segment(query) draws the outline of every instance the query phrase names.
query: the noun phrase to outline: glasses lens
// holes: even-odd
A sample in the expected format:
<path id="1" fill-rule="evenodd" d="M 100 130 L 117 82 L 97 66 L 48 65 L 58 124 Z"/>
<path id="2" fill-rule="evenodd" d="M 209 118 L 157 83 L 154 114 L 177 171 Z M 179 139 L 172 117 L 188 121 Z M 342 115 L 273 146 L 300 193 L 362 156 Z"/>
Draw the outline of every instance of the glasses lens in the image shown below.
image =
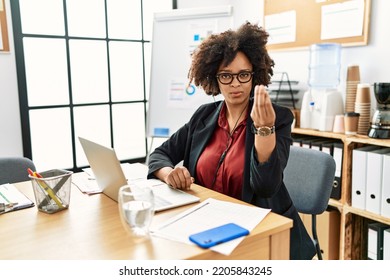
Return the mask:
<path id="1" fill-rule="evenodd" d="M 250 78 L 251 80 L 252 74 L 251 72 L 242 72 L 238 74 L 237 77 L 239 82 L 244 83 L 249 82 Z"/>
<path id="2" fill-rule="evenodd" d="M 230 84 L 233 80 L 233 75 L 229 73 L 222 73 L 217 76 L 219 80 L 222 84 Z"/>

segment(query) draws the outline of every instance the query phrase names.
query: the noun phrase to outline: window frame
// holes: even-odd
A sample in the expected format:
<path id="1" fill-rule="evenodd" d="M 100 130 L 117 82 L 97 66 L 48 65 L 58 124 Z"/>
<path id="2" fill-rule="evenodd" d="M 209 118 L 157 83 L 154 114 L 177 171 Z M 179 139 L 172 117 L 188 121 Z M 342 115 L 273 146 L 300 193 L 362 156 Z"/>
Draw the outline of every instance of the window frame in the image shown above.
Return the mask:
<path id="1" fill-rule="evenodd" d="M 128 104 L 139 103 L 143 104 L 143 116 L 146 127 L 147 109 L 148 105 L 147 94 L 146 76 L 145 69 L 147 69 L 145 62 L 145 44 L 151 44 L 151 40 L 144 39 L 143 6 L 144 0 L 139 0 L 141 3 L 140 7 L 141 19 L 141 31 L 142 37 L 138 40 L 109 38 L 107 16 L 107 0 L 104 0 L 105 18 L 105 26 L 107 34 L 106 38 L 74 37 L 68 35 L 68 27 L 66 9 L 66 0 L 62 0 L 64 12 L 64 17 L 65 33 L 63 36 L 53 35 L 31 34 L 23 34 L 19 0 L 10 1 L 11 7 L 15 52 L 18 87 L 22 135 L 23 151 L 24 156 L 34 160 L 33 157 L 30 121 L 29 113 L 31 110 L 65 108 L 70 108 L 72 157 L 73 167 L 63 167 L 78 173 L 84 166 L 77 166 L 76 143 L 75 131 L 74 108 L 81 106 L 109 105 L 110 114 L 110 133 L 111 147 L 114 147 L 113 116 L 113 106 L 120 104 Z M 69 95 L 69 104 L 61 105 L 29 106 L 28 99 L 26 69 L 24 52 L 23 37 L 42 38 L 56 38 L 65 39 Z M 70 61 L 70 50 L 69 41 L 74 39 L 81 40 L 100 40 L 105 41 L 107 53 L 107 69 L 109 88 L 108 87 L 109 102 L 73 104 L 72 91 Z M 110 51 L 109 44 L 116 41 L 123 42 L 141 43 L 142 47 L 142 65 L 143 87 L 143 97 L 141 100 L 129 101 L 112 101 L 111 94 L 111 79 L 109 53 Z M 148 139 L 145 135 L 145 157 L 124 159 L 120 162 L 145 162 L 148 154 Z M 177 1 L 172 0 L 172 9 L 177 9 Z"/>

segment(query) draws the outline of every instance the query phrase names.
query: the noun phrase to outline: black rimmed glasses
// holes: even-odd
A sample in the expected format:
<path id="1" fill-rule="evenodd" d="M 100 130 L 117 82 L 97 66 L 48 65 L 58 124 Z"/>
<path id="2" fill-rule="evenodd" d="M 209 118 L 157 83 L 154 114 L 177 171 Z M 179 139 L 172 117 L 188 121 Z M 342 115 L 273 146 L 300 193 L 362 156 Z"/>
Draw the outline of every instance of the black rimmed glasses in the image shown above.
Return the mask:
<path id="1" fill-rule="evenodd" d="M 250 81 L 251 80 L 254 73 L 255 72 L 245 71 L 241 71 L 243 72 L 235 73 L 220 73 L 216 75 L 216 77 L 221 84 L 227 85 L 233 82 L 234 76 L 236 76 L 237 80 L 241 83 L 246 83 Z"/>

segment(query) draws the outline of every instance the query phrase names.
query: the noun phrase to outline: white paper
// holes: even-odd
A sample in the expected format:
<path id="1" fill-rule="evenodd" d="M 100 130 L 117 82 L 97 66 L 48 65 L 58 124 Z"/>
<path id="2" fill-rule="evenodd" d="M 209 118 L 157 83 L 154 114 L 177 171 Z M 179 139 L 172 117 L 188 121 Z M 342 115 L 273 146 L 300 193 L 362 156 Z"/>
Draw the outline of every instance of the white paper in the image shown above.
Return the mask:
<path id="1" fill-rule="evenodd" d="M 343 38 L 348 37 L 361 36 L 363 32 L 364 12 L 364 0 L 353 0 L 351 1 L 344 1 L 346 2 L 322 6 L 321 15 L 321 40 L 337 38 Z"/>
<path id="2" fill-rule="evenodd" d="M 88 194 L 93 194 L 102 193 L 102 191 L 99 187 L 96 180 L 92 177 L 91 177 L 87 174 L 84 175 L 86 176 L 76 176 L 72 178 L 72 184 L 73 184 L 78 187 L 81 192 Z"/>
<path id="3" fill-rule="evenodd" d="M 251 231 L 261 222 L 270 211 L 270 209 L 267 209 L 218 200 L 210 198 L 201 203 L 173 217 L 162 224 L 154 226 L 150 229 L 153 235 L 180 242 L 195 245 L 189 239 L 189 235 L 196 233 L 212 228 L 228 223 L 235 223 Z M 229 256 L 245 237 L 241 237 L 222 244 L 211 247 L 210 250 Z"/>
<path id="4" fill-rule="evenodd" d="M 269 35 L 268 44 L 276 44 L 283 43 L 292 42 L 296 41 L 296 10 L 292 10 L 286 12 L 265 16 L 265 28 Z"/>
<path id="5" fill-rule="evenodd" d="M 214 33 L 217 32 L 217 26 L 218 28 L 217 20 L 213 21 L 215 22 L 192 23 L 191 22 L 188 26 L 188 33 L 187 31 L 188 37 L 188 54 L 191 55 L 195 49 L 199 46 L 202 41 L 209 36 Z"/>
<path id="6" fill-rule="evenodd" d="M 92 169 L 90 167 L 82 169 L 84 170 L 86 176 L 81 176 L 73 177 L 72 182 L 75 185 L 79 188 L 82 193 L 92 194 L 101 193 L 102 189 L 98 185 L 93 173 Z M 143 179 L 146 179 L 147 175 L 148 167 L 141 163 L 120 163 L 125 176 L 128 181 Z"/>
<path id="7" fill-rule="evenodd" d="M 200 104 L 202 99 L 206 96 L 203 90 L 197 87 L 193 84 L 188 84 L 188 81 L 176 78 L 171 80 L 169 84 L 169 93 L 168 95 L 167 106 L 171 108 L 185 109 L 189 109 L 194 108 L 195 104 Z"/>

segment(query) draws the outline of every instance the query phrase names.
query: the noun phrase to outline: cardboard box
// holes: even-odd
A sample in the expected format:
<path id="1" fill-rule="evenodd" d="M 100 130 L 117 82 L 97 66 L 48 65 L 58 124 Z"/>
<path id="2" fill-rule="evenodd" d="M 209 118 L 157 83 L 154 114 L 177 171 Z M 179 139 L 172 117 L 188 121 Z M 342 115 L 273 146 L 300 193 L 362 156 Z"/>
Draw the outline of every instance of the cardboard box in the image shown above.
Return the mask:
<path id="1" fill-rule="evenodd" d="M 340 213 L 336 210 L 327 210 L 322 214 L 317 216 L 317 234 L 320 246 L 322 252 L 322 256 L 324 260 L 338 260 L 339 258 L 340 229 Z M 302 220 L 307 230 L 312 238 L 311 221 L 311 215 L 305 214 L 300 214 Z"/>

